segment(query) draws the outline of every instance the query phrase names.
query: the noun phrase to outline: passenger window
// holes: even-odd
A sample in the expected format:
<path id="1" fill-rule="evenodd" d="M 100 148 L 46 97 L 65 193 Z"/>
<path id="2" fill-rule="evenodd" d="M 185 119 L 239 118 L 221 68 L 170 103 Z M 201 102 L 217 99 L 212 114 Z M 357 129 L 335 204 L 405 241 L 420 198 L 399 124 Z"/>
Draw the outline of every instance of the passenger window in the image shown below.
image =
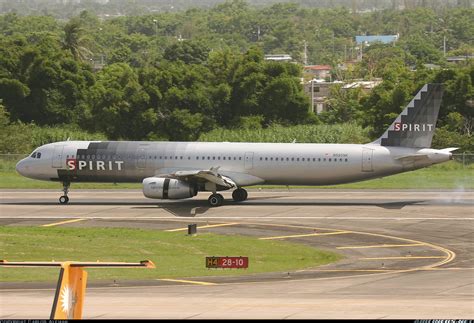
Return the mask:
<path id="1" fill-rule="evenodd" d="M 41 158 L 41 152 L 38 152 L 36 156 L 36 158 L 39 158 L 37 159 Z"/>
<path id="2" fill-rule="evenodd" d="M 239 157 L 239 160 L 242 160 L 242 157 Z"/>

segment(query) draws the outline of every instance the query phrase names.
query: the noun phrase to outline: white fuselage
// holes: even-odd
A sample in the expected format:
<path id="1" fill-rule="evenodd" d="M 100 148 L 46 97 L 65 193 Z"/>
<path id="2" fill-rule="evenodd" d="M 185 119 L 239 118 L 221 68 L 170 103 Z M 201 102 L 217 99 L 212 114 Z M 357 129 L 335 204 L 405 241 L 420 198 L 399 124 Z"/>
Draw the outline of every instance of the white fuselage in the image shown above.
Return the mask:
<path id="1" fill-rule="evenodd" d="M 385 176 L 428 166 L 449 160 L 452 155 L 448 152 L 426 148 L 422 149 L 395 147 L 388 147 L 370 144 L 363 145 L 353 144 L 244 143 L 164 142 L 111 142 L 65 141 L 42 146 L 34 151 L 42 153 L 40 158 L 27 157 L 17 164 L 17 171 L 24 176 L 36 179 L 69 182 L 140 182 L 146 177 L 164 175 L 183 170 L 207 170 L 212 169 L 233 180 L 239 187 L 258 184 L 301 185 L 328 185 L 352 182 Z M 417 154 L 429 156 L 418 160 L 411 158 L 403 160 L 404 156 Z"/>

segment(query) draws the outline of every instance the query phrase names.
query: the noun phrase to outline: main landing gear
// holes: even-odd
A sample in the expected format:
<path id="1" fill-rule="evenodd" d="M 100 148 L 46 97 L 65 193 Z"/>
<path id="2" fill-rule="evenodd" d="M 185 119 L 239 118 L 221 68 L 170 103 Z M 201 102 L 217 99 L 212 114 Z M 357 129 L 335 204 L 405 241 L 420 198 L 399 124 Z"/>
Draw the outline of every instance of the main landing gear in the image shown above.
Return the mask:
<path id="1" fill-rule="evenodd" d="M 60 205 L 61 204 L 67 204 L 69 201 L 69 199 L 67 195 L 69 190 L 70 184 L 69 182 L 63 182 L 63 189 L 64 195 L 59 198 Z"/>
<path id="2" fill-rule="evenodd" d="M 239 202 L 247 200 L 248 194 L 246 190 L 242 188 L 237 188 L 239 189 L 234 190 L 232 194 L 232 197 L 235 202 Z"/>
<path id="3" fill-rule="evenodd" d="M 220 206 L 223 204 L 224 199 L 222 195 L 214 193 L 208 199 L 208 201 L 211 207 L 215 207 Z"/>
<path id="4" fill-rule="evenodd" d="M 247 200 L 248 194 L 246 190 L 242 188 L 237 188 L 239 189 L 234 190 L 232 194 L 232 197 L 235 202 L 239 202 Z M 217 207 L 222 205 L 224 201 L 224 199 L 222 195 L 217 193 L 213 193 L 208 199 L 209 205 L 212 207 Z"/>

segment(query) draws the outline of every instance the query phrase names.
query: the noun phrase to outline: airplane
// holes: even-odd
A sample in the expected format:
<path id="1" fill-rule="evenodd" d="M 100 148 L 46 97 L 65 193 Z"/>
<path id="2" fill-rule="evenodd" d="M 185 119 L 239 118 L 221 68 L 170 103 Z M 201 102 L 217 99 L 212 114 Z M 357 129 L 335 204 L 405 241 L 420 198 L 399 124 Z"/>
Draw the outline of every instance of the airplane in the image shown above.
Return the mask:
<path id="1" fill-rule="evenodd" d="M 233 190 L 232 197 L 235 202 L 245 201 L 248 196 L 245 186 L 268 184 L 277 185 L 332 185 L 366 180 L 414 170 L 452 160 L 452 151 L 458 148 L 430 149 L 443 93 L 442 84 L 425 84 L 380 138 L 367 144 L 314 144 L 292 143 L 188 142 L 103 141 L 64 141 L 47 144 L 35 149 L 31 155 L 19 161 L 16 167 L 17 172 L 26 177 L 41 180 L 62 182 L 64 195 L 59 198 L 60 204 L 67 204 L 70 184 L 77 182 L 141 182 L 144 196 L 154 199 L 180 199 L 191 198 L 201 191 L 213 192 L 207 200 L 212 207 L 222 206 L 224 199 L 218 191 Z"/>
<path id="2" fill-rule="evenodd" d="M 111 262 L 79 262 L 75 261 L 51 262 L 10 262 L 2 259 L 0 262 L 0 267 L 59 267 L 60 271 L 50 316 L 50 320 L 82 319 L 88 274 L 83 268 L 156 268 L 154 263 L 149 260 L 144 260 L 137 263 Z"/>

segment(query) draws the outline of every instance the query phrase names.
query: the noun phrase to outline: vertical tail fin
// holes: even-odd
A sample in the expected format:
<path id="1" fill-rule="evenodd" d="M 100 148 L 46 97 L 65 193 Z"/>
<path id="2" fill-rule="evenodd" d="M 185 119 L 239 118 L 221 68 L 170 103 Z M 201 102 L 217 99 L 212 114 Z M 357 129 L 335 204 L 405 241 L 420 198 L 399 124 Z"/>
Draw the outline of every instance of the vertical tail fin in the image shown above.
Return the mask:
<path id="1" fill-rule="evenodd" d="M 384 146 L 395 146 L 415 148 L 430 148 L 435 129 L 443 93 L 443 88 L 442 84 L 426 84 L 417 94 L 385 132 L 382 136 L 372 143 Z"/>
<path id="2" fill-rule="evenodd" d="M 80 267 L 73 267 L 70 262 L 66 262 L 61 265 L 59 277 L 51 314 L 51 319 L 82 319 L 83 303 L 87 280 L 87 273 Z"/>

